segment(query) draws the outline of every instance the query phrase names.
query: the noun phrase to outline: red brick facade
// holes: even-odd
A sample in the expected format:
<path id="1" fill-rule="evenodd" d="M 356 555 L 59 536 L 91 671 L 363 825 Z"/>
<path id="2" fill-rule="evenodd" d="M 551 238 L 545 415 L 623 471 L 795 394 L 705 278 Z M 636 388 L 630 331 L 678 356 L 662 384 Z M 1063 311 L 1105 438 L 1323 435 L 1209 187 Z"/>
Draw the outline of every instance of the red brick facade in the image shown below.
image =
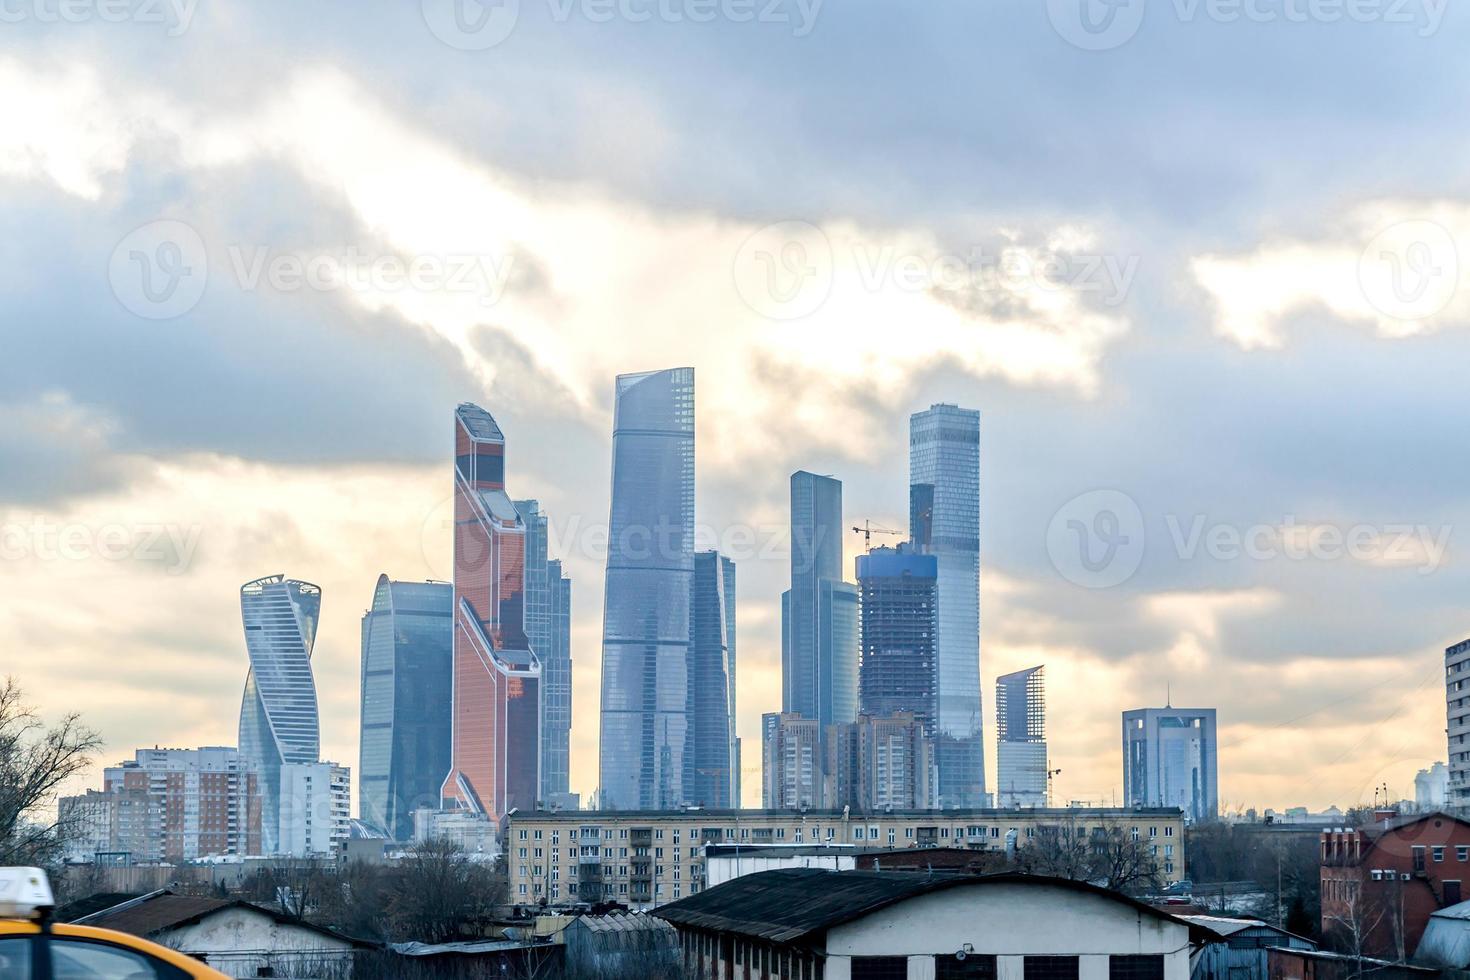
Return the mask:
<path id="1" fill-rule="evenodd" d="M 1340 950 L 1395 959 L 1412 956 L 1433 912 L 1470 897 L 1464 886 L 1470 883 L 1470 823 L 1441 812 L 1407 819 L 1382 820 L 1372 827 L 1329 830 L 1322 833 L 1321 870 L 1321 898 L 1323 937 Z"/>

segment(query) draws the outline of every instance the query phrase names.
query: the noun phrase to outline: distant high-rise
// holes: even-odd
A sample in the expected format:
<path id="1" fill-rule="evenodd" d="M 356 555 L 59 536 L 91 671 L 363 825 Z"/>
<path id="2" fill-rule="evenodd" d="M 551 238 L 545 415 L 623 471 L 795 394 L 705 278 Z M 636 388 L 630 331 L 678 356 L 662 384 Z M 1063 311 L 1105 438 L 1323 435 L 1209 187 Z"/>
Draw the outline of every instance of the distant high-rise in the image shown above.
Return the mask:
<path id="1" fill-rule="evenodd" d="M 818 809 L 824 807 L 822 736 L 818 721 L 790 713 L 766 713 L 762 718 L 763 783 L 762 804 L 765 809 Z"/>
<path id="2" fill-rule="evenodd" d="M 886 717 L 898 712 L 910 712 L 923 720 L 927 734 L 934 735 L 937 715 L 936 642 L 936 559 L 902 546 L 898 548 L 876 548 L 856 559 L 860 600 L 860 710 L 863 715 Z"/>
<path id="3" fill-rule="evenodd" d="M 1179 807 L 1189 822 L 1214 821 L 1218 812 L 1216 709 L 1167 708 L 1127 710 L 1122 714 L 1124 803 L 1130 806 Z"/>
<path id="4" fill-rule="evenodd" d="M 599 805 L 606 809 L 670 809 L 685 802 L 686 745 L 688 734 L 690 604 L 693 564 L 695 448 L 693 368 L 675 369 L 619 376 L 616 382 L 612 458 L 612 486 L 605 588 L 601 711 Z"/>
<path id="5" fill-rule="evenodd" d="M 713 809 L 737 808 L 738 758 L 736 743 L 736 575 L 733 561 L 712 551 L 695 553 L 691 610 L 689 685 L 690 734 L 686 756 L 689 760 L 685 794 L 688 802 Z"/>
<path id="6" fill-rule="evenodd" d="M 412 839 L 414 810 L 438 807 L 441 782 L 450 765 L 451 726 L 446 706 L 453 701 L 453 586 L 437 582 L 394 582 L 385 575 L 379 577 L 369 611 L 363 617 L 361 629 L 361 708 L 359 774 L 359 816 L 366 823 L 399 842 Z"/>
<path id="7" fill-rule="evenodd" d="M 1048 762 L 1045 723 L 1045 694 L 1044 667 L 1038 666 L 998 677 L 996 684 L 997 737 L 997 805 L 1003 808 L 1038 807 L 1047 805 Z"/>
<path id="8" fill-rule="evenodd" d="M 569 748 L 571 719 L 570 580 L 563 576 L 561 561 L 549 559 L 548 519 L 536 500 L 519 500 L 515 505 L 526 527 L 526 631 L 532 651 L 541 665 L 541 727 L 540 800 L 546 805 L 569 794 Z"/>
<path id="9" fill-rule="evenodd" d="M 858 645 L 856 588 L 844 581 L 844 533 L 841 482 L 835 479 L 798 470 L 790 479 L 790 516 L 791 524 L 790 589 L 782 596 L 782 685 L 783 711 L 819 720 L 824 732 L 827 726 L 852 722 L 857 716 Z"/>
<path id="10" fill-rule="evenodd" d="M 920 551 L 938 559 L 937 751 L 940 805 L 947 808 L 983 806 L 986 797 L 980 662 L 979 557 L 979 468 L 980 412 L 939 403 L 910 417 L 910 535 Z"/>
<path id="11" fill-rule="evenodd" d="M 1470 639 L 1447 648 L 1444 658 L 1446 677 L 1448 757 L 1448 803 L 1452 806 L 1470 806 Z"/>
<path id="12" fill-rule="evenodd" d="M 534 809 L 538 798 L 540 741 L 540 665 L 528 646 L 525 630 L 525 525 L 505 489 L 505 437 L 490 414 L 476 405 L 461 404 L 455 414 L 454 519 L 454 673 L 450 770 L 441 787 L 442 804 L 497 821 L 510 809 Z"/>
<path id="13" fill-rule="evenodd" d="M 249 666 L 242 702 L 239 726 L 239 756 L 245 764 L 256 770 L 261 803 L 261 849 L 264 854 L 277 854 L 280 846 L 279 821 L 282 804 L 281 767 L 286 764 L 319 762 L 319 715 L 311 659 L 320 612 L 321 590 L 315 585 L 275 575 L 249 582 L 240 588 L 241 609 Z"/>
<path id="14" fill-rule="evenodd" d="M 845 807 L 868 812 L 890 809 L 931 809 L 937 806 L 932 738 L 926 733 L 924 720 L 909 711 L 881 718 L 862 715 L 853 723 L 834 726 L 828 731 L 827 790 L 824 806 L 830 809 Z"/>

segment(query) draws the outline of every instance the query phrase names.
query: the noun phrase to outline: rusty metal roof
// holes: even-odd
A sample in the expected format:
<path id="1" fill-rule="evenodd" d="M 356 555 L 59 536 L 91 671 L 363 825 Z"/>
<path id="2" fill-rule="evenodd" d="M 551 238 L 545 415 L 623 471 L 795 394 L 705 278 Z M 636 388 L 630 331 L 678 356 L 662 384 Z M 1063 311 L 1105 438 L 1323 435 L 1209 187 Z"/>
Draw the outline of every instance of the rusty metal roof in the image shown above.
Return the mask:
<path id="1" fill-rule="evenodd" d="M 809 943 L 831 928 L 914 897 L 951 888 L 1006 884 L 1045 886 L 1094 894 L 1130 907 L 1142 915 L 1177 923 L 1189 929 L 1193 941 L 1205 942 L 1219 939 L 1215 932 L 1114 892 L 1084 882 L 1012 873 L 985 875 L 933 875 L 919 872 L 841 871 L 801 868 L 788 868 L 744 876 L 657 909 L 650 913 L 677 925 L 719 932 L 731 932 L 784 944 Z"/>

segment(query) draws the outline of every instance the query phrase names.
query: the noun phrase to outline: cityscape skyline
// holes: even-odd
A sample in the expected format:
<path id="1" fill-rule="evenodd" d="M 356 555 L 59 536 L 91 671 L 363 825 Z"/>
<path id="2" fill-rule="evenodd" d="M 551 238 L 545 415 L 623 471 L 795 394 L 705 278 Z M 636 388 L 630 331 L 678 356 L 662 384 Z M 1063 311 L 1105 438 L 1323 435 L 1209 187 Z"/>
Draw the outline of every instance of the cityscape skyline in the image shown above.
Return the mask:
<path id="1" fill-rule="evenodd" d="M 537 516 L 542 523 L 546 523 L 544 514 L 540 514 L 536 509 L 536 503 L 533 501 L 519 501 L 513 506 L 520 508 L 521 512 L 528 512 Z M 752 765 L 750 756 L 747 756 L 743 774 L 748 779 L 752 777 L 758 782 L 760 777 L 760 772 L 759 763 Z M 752 798 L 755 794 L 747 791 L 746 795 L 742 798 L 744 803 L 749 804 L 753 802 Z M 583 788 L 584 800 L 592 799 L 592 791 Z M 355 799 L 354 806 L 355 813 L 359 808 L 360 804 Z M 503 439 L 497 428 L 495 433 L 497 437 Z M 913 506 L 913 498 L 911 495 L 911 509 Z M 803 474 L 798 473 L 793 476 L 798 476 Z M 543 529 L 542 534 L 548 533 Z M 1107 802 L 1105 798 L 1100 802 Z M 545 548 L 544 543 L 541 547 Z M 737 733 L 736 738 L 740 737 Z M 840 482 L 839 484 L 839 493 L 840 491 Z M 474 409 L 474 406 L 469 407 Z M 854 527 L 853 530 L 858 530 Z M 462 406 L 462 412 L 464 407 Z"/>

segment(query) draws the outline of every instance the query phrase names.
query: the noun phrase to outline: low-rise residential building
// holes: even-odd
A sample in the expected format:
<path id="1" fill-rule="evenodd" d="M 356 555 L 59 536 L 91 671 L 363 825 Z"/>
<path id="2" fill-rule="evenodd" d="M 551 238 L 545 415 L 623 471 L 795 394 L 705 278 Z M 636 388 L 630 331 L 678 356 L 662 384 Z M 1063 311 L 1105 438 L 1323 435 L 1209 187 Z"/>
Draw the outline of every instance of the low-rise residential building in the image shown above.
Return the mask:
<path id="1" fill-rule="evenodd" d="M 1321 909 L 1323 934 L 1330 944 L 1350 952 L 1401 959 L 1412 957 L 1433 913 L 1462 902 L 1465 881 L 1470 881 L 1470 823 L 1440 811 L 1406 818 L 1381 815 L 1371 827 L 1329 829 L 1321 833 Z"/>
<path id="2" fill-rule="evenodd" d="M 891 850 L 950 847 L 1005 852 L 1008 839 L 1023 847 L 1046 828 L 1064 827 L 1081 834 L 1117 829 L 1149 849 L 1165 883 L 1184 878 L 1183 813 L 1175 808 L 1040 808 L 1027 810 L 896 810 L 877 813 L 821 810 L 657 811 L 515 812 L 507 815 L 504 841 L 511 901 L 522 904 L 615 901 L 643 911 L 698 893 L 707 886 L 706 844 L 752 846 L 832 844 Z"/>
<path id="3" fill-rule="evenodd" d="M 786 980 L 1023 980 L 1189 980 L 1191 951 L 1216 938 L 1213 933 L 1119 894 L 1077 881 L 1010 874 L 983 876 L 888 872 L 787 869 L 746 876 L 661 908 L 652 914 L 671 922 L 678 931 L 686 978 L 746 976 Z"/>

